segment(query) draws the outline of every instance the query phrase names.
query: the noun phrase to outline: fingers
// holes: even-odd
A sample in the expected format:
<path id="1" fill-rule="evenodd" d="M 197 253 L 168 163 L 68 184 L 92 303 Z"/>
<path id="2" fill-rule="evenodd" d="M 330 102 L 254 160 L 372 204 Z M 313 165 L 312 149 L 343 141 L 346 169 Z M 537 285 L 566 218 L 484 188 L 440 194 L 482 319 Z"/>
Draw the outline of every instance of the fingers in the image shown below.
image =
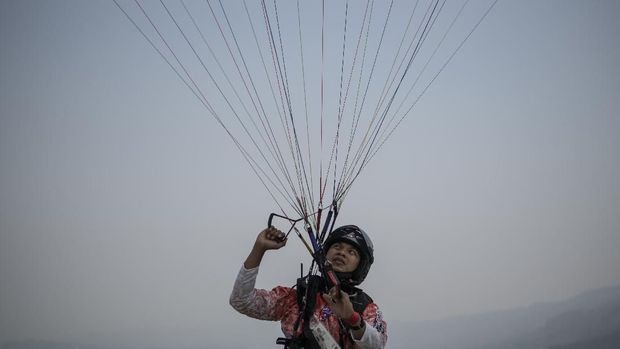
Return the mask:
<path id="1" fill-rule="evenodd" d="M 286 245 L 287 239 L 285 238 L 280 239 L 282 240 L 274 241 L 274 249 L 278 249 Z"/>
<path id="2" fill-rule="evenodd" d="M 349 300 L 348 295 L 346 292 L 342 291 L 340 287 L 339 286 L 335 286 L 331 288 L 329 292 L 331 297 L 337 302 L 339 300 L 343 300 L 341 299 L 346 298 L 346 300 Z"/>
<path id="3" fill-rule="evenodd" d="M 273 227 L 270 227 L 264 230 L 265 234 L 265 237 L 269 240 L 279 242 L 284 241 L 285 237 L 285 234 L 281 231 Z"/>
<path id="4" fill-rule="evenodd" d="M 257 242 L 262 248 L 266 250 L 273 249 L 278 249 L 286 245 L 287 240 L 285 234 L 279 230 L 273 227 L 269 227 L 260 232 L 258 239 L 257 237 Z"/>
<path id="5" fill-rule="evenodd" d="M 332 308 L 336 307 L 340 302 L 339 298 L 336 297 L 330 294 L 322 294 L 322 297 L 327 304 Z"/>
<path id="6" fill-rule="evenodd" d="M 349 299 L 348 294 L 342 291 L 338 292 L 337 288 L 332 288 L 326 293 L 322 294 L 322 298 L 326 303 L 334 312 L 339 318 L 347 318 L 354 312 L 353 307 Z"/>
<path id="7" fill-rule="evenodd" d="M 336 303 L 334 299 L 328 294 L 322 294 L 322 297 L 325 302 L 331 307 Z"/>
<path id="8" fill-rule="evenodd" d="M 332 287 L 329 291 L 329 294 L 332 299 L 336 302 L 341 298 L 341 294 L 340 294 L 338 289 L 336 287 Z"/>
<path id="9" fill-rule="evenodd" d="M 336 287 L 332 287 L 328 292 L 328 293 L 322 295 L 324 299 L 328 304 L 332 305 L 337 303 L 341 303 L 345 304 L 350 303 L 349 296 L 344 291 L 340 290 Z"/>

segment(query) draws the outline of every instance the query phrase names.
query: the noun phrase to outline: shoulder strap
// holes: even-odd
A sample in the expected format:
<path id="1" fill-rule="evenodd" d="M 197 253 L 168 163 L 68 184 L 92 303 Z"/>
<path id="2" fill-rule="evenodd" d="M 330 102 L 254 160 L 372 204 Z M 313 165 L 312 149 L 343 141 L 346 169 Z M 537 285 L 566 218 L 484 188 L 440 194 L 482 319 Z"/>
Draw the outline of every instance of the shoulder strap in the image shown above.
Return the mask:
<path id="1" fill-rule="evenodd" d="M 309 327 L 310 318 L 313 314 L 316 303 L 316 298 L 322 284 L 322 280 L 320 276 L 314 275 L 310 275 L 306 277 L 298 278 L 296 288 L 297 302 L 300 312 L 294 327 L 294 333 L 297 333 L 299 326 L 303 321 L 303 329 L 302 334 L 298 337 L 288 339 L 285 344 L 285 348 L 294 349 L 300 348 L 307 349 L 321 349 L 314 338 Z"/>
<path id="2" fill-rule="evenodd" d="M 350 299 L 353 306 L 354 310 L 360 314 L 364 314 L 363 313 L 368 305 L 374 302 L 371 297 L 359 288 L 355 288 L 354 293 L 350 294 Z"/>
<path id="3" fill-rule="evenodd" d="M 303 312 L 301 315 L 304 320 L 308 320 L 312 314 L 314 310 L 316 302 L 316 297 L 320 289 L 322 281 L 321 277 L 316 275 L 311 275 L 306 277 L 297 279 L 297 303 L 301 312 Z"/>

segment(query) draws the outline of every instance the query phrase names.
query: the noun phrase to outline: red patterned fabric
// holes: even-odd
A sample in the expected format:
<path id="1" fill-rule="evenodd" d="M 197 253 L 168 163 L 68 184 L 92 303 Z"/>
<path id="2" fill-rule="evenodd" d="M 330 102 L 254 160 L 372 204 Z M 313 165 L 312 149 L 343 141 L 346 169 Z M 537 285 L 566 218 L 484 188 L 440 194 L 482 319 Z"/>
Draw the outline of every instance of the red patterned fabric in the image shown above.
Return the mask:
<path id="1" fill-rule="evenodd" d="M 232 306 L 240 312 L 250 317 L 263 320 L 280 321 L 282 330 L 286 337 L 292 337 L 301 333 L 304 325 L 300 324 L 296 334 L 294 328 L 299 315 L 299 309 L 296 298 L 296 290 L 291 288 L 280 286 L 271 290 L 255 289 L 254 285 L 258 268 L 249 270 L 242 268 L 236 281 L 230 301 Z M 369 349 L 383 348 L 387 340 L 386 323 L 376 304 L 370 303 L 361 315 L 366 324 L 365 332 L 362 338 L 358 341 L 353 340 L 351 336 L 347 333 L 344 349 L 360 348 Z M 340 326 L 337 318 L 319 294 L 316 301 L 314 315 L 329 331 L 338 343 L 340 340 Z"/>

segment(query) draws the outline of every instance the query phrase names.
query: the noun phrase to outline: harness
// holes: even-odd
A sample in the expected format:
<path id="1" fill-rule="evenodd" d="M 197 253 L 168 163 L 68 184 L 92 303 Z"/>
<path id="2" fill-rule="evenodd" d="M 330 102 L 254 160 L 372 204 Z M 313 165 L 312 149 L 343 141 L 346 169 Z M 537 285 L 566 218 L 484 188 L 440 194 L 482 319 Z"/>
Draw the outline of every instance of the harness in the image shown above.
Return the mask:
<path id="1" fill-rule="evenodd" d="M 279 337 L 275 343 L 284 345 L 284 349 L 321 349 L 310 328 L 310 321 L 315 309 L 317 296 L 321 290 L 325 289 L 325 283 L 322 277 L 317 275 L 309 275 L 298 279 L 297 280 L 296 288 L 297 302 L 300 312 L 294 327 L 294 333 L 298 332 L 299 327 L 303 322 L 303 331 L 298 335 L 291 338 Z M 373 303 L 373 299 L 360 289 L 355 287 L 346 287 L 345 291 L 349 294 L 349 298 L 353 306 L 355 312 L 362 314 L 368 305 Z M 341 321 L 340 324 L 340 334 L 339 339 L 340 347 L 344 348 L 345 341 L 347 340 L 347 329 Z"/>

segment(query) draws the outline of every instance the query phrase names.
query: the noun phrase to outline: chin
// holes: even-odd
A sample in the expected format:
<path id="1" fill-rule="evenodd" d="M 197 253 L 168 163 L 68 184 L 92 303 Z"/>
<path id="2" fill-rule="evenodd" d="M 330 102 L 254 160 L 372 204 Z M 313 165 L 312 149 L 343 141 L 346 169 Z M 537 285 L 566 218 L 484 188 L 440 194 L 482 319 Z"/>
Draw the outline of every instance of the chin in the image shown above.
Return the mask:
<path id="1" fill-rule="evenodd" d="M 332 267 L 334 271 L 344 273 L 350 272 L 347 269 L 339 267 L 334 266 Z"/>

